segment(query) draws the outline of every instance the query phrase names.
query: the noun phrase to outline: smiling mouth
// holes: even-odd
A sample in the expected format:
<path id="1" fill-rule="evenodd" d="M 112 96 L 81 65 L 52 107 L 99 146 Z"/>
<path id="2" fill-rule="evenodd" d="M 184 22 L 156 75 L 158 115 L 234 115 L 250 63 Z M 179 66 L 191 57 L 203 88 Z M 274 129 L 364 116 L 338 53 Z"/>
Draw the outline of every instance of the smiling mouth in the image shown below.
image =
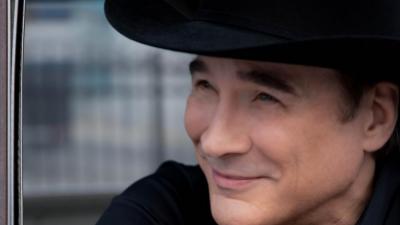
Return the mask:
<path id="1" fill-rule="evenodd" d="M 261 179 L 261 177 L 249 177 L 232 175 L 223 173 L 214 169 L 212 169 L 212 177 L 215 183 L 218 187 L 222 189 L 237 190 L 242 190 L 248 187 L 249 186 L 253 183 Z"/>

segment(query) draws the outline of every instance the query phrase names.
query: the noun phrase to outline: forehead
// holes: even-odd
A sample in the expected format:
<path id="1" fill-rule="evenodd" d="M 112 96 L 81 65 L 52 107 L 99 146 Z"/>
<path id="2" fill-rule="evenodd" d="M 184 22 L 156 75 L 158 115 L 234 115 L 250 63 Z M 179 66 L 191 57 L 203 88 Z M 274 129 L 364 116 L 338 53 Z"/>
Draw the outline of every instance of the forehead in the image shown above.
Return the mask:
<path id="1" fill-rule="evenodd" d="M 312 93 L 319 90 L 324 90 L 334 88 L 340 88 L 339 75 L 340 75 L 338 71 L 333 69 L 313 66 L 261 61 L 257 61 L 234 59 L 203 56 L 197 56 L 189 66 L 192 76 L 197 76 L 197 74 L 202 74 L 210 76 L 216 76 L 221 77 L 226 76 L 230 79 L 237 79 L 247 81 L 253 81 L 267 84 L 272 82 L 273 86 L 286 90 L 293 89 L 293 93 L 303 94 Z M 289 87 L 284 87 L 286 85 Z"/>

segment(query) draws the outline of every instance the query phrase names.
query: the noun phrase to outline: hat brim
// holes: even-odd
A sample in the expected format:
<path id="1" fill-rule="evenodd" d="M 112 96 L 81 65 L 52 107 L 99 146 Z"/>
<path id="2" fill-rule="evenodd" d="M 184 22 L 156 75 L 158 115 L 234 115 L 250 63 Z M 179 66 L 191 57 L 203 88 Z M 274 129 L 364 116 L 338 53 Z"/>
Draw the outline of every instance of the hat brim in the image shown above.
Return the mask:
<path id="1" fill-rule="evenodd" d="M 131 39 L 152 46 L 177 51 L 205 55 L 254 60 L 270 61 L 311 65 L 349 70 L 356 68 L 368 67 L 367 71 L 385 70 L 394 72 L 393 70 L 399 71 L 396 58 L 393 54 L 398 55 L 400 51 L 400 40 L 392 37 L 360 35 L 356 36 L 322 36 L 295 40 L 224 24 L 217 24 L 212 22 L 191 20 L 188 19 L 164 1 L 158 0 L 135 1 L 117 0 L 106 0 L 105 5 L 106 16 L 112 26 L 122 34 Z"/>

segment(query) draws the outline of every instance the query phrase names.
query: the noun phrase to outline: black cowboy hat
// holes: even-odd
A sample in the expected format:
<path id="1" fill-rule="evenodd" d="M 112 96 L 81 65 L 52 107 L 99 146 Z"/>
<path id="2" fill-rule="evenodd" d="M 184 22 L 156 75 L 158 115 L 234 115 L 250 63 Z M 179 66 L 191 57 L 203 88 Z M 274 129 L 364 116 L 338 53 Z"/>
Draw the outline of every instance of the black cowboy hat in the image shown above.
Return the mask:
<path id="1" fill-rule="evenodd" d="M 249 0 L 245 1 L 225 0 L 106 0 L 105 5 L 106 15 L 110 23 L 121 33 L 129 38 L 142 43 L 161 48 L 204 55 L 267 61 L 271 61 L 328 67 L 352 71 L 372 79 L 383 79 L 398 80 L 397 75 L 400 71 L 400 19 L 400 0 Z"/>

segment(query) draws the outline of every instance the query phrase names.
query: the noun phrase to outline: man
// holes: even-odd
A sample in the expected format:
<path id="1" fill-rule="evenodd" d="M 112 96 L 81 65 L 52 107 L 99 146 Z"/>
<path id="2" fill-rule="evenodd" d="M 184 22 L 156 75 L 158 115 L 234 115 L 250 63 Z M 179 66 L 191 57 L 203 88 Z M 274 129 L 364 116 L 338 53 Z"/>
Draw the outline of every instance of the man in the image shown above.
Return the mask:
<path id="1" fill-rule="evenodd" d="M 400 3 L 388 0 L 350 1 L 283 0 L 243 1 L 178 1 L 148 0 L 144 1 L 110 0 L 106 2 L 106 14 L 111 24 L 120 32 L 130 38 L 150 45 L 200 55 L 189 65 L 192 76 L 192 91 L 188 98 L 185 119 L 186 130 L 194 145 L 199 167 L 191 167 L 172 162 L 164 163 L 156 173 L 136 183 L 115 199 L 97 224 L 191 224 L 250 225 L 400 225 L 400 164 L 397 123 L 399 98 L 398 68 L 393 56 L 400 50 Z"/>

